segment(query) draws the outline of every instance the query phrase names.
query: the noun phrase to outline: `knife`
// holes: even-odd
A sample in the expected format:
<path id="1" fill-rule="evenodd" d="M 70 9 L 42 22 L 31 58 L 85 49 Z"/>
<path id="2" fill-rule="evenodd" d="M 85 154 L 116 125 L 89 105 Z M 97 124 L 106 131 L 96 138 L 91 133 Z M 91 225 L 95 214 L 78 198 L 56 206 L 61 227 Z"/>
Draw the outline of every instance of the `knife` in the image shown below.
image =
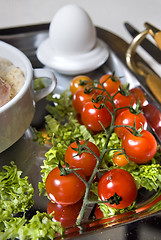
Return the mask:
<path id="1" fill-rule="evenodd" d="M 149 40 L 145 38 L 141 43 L 140 46 L 141 46 L 157 61 L 160 65 L 161 63 L 161 50 L 150 41 Z M 137 29 L 136 29 L 130 24 L 126 22 L 124 24 L 126 28 L 131 35 L 133 37 L 134 37 L 140 33 Z"/>

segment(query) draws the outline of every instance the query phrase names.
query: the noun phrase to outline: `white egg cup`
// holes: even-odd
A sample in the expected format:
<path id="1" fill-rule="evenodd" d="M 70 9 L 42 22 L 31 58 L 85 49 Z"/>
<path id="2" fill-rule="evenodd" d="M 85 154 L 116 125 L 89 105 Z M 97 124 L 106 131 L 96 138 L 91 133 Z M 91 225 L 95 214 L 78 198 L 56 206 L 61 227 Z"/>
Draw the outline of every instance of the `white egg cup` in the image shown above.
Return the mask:
<path id="1" fill-rule="evenodd" d="M 94 70 L 98 68 L 105 63 L 105 62 L 108 58 L 109 54 L 108 48 L 102 40 L 98 39 L 97 40 L 96 46 L 90 51 L 89 52 L 77 55 L 66 55 L 66 56 L 55 54 L 54 53 L 51 48 L 49 43 L 49 39 L 47 39 L 40 45 L 37 52 L 37 56 L 40 61 L 45 65 L 56 70 L 57 71 L 64 74 L 70 75 L 81 74 L 89 72 Z"/>
<path id="2" fill-rule="evenodd" d="M 49 30 L 49 37 L 44 41 L 40 45 L 37 50 L 37 56 L 40 62 L 49 67 L 61 73 L 68 75 L 73 75 L 85 73 L 92 71 L 96 69 L 102 65 L 107 60 L 109 55 L 109 51 L 107 46 L 102 40 L 97 38 L 96 34 L 96 30 L 89 16 L 83 9 L 78 6 L 74 4 L 69 4 L 61 8 L 55 15 L 50 25 Z"/>

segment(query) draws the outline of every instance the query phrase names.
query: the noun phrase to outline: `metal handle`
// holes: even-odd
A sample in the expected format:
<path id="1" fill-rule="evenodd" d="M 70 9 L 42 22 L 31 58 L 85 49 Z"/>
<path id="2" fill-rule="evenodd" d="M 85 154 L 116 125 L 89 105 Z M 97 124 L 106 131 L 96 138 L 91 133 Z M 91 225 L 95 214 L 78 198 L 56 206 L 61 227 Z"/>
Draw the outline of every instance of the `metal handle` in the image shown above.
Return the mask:
<path id="1" fill-rule="evenodd" d="M 161 31 L 156 28 L 150 24 L 149 23 L 145 23 L 145 25 L 146 29 L 142 32 L 137 35 L 132 41 L 127 50 L 126 55 L 126 62 L 129 68 L 134 72 L 141 75 L 141 76 L 145 77 L 146 81 L 147 84 L 153 93 L 159 101 L 160 103 L 161 101 L 161 96 L 160 92 L 161 86 L 161 78 L 154 73 L 150 68 L 146 67 L 143 63 L 139 62 L 135 62 L 135 60 L 134 58 L 136 53 L 136 49 L 148 34 L 149 34 L 153 37 L 157 44 L 160 49 L 161 49 Z"/>
<path id="2" fill-rule="evenodd" d="M 152 37 L 153 37 L 157 44 L 160 49 L 161 49 L 161 31 L 155 27 L 148 23 L 145 23 L 145 25 L 146 29 L 142 32 L 137 35 L 132 41 L 127 50 L 126 55 L 126 60 L 127 64 L 131 70 L 145 77 L 150 73 L 146 71 L 145 72 L 145 68 L 144 70 L 138 66 L 134 59 L 135 53 L 136 53 L 136 49 L 149 33 Z"/>

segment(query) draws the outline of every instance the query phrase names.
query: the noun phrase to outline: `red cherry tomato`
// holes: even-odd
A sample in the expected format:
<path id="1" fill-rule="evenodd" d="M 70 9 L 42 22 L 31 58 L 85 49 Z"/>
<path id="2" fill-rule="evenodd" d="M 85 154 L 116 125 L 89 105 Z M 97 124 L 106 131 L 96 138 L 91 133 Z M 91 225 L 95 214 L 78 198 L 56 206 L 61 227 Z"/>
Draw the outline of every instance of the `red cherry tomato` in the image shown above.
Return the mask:
<path id="1" fill-rule="evenodd" d="M 141 136 L 136 136 L 129 132 L 122 138 L 122 146 L 125 150 L 125 151 L 128 156 L 130 160 L 138 164 L 143 164 L 147 162 L 153 158 L 156 152 L 157 148 L 157 143 L 155 138 L 149 131 L 145 130 L 144 129 L 141 133 Z"/>
<path id="2" fill-rule="evenodd" d="M 76 114 L 76 119 L 77 119 L 79 124 L 82 125 L 83 125 L 83 123 L 81 119 L 81 114 L 79 113 Z"/>
<path id="3" fill-rule="evenodd" d="M 159 127 L 161 127 L 161 113 L 158 109 L 157 107 L 152 104 L 149 104 L 145 106 L 144 105 L 143 110 L 144 114 L 150 126 L 155 130 Z"/>
<path id="4" fill-rule="evenodd" d="M 61 204 L 54 203 L 50 201 L 48 203 L 47 209 L 47 213 L 50 214 L 53 212 L 53 220 L 55 220 L 61 222 L 61 225 L 66 228 L 72 227 L 77 224 L 76 223 L 77 218 L 81 209 L 82 204 L 82 200 L 81 200 L 76 203 L 72 205 L 65 206 L 59 205 Z"/>
<path id="5" fill-rule="evenodd" d="M 83 152 L 79 155 L 77 155 L 78 153 L 78 151 L 76 151 L 72 148 L 78 148 L 78 147 L 76 142 L 73 142 L 67 149 L 65 153 L 65 162 L 66 162 L 71 166 L 69 167 L 76 168 L 80 168 L 82 171 L 85 177 L 91 176 L 92 173 L 94 169 L 97 162 L 97 161 L 94 155 L 90 152 Z M 96 145 L 91 142 L 88 142 L 87 145 L 98 157 L 100 156 L 100 152 Z M 78 142 L 82 145 L 86 142 L 82 140 L 81 140 Z"/>
<path id="6" fill-rule="evenodd" d="M 118 93 L 114 98 L 114 103 L 116 108 L 120 108 L 129 106 L 134 107 L 136 106 L 136 101 L 133 95 L 131 94 L 130 94 L 126 96 L 120 93 Z M 117 115 L 121 112 L 127 109 L 125 108 L 117 111 Z"/>
<path id="7" fill-rule="evenodd" d="M 86 86 L 90 86 L 92 83 L 92 79 L 85 75 L 80 75 L 75 77 L 71 80 L 70 85 L 70 90 L 73 95 L 77 90 L 82 89 Z M 83 81 L 82 83 L 80 82 Z"/>
<path id="8" fill-rule="evenodd" d="M 94 132 L 99 132 L 103 130 L 103 129 L 100 123 L 101 122 L 104 127 L 105 128 L 109 127 L 111 122 L 111 115 L 108 110 L 104 107 L 102 109 L 98 109 L 100 104 L 101 103 L 94 103 L 94 104 L 91 102 L 87 102 L 84 106 L 81 113 L 81 118 L 84 125 L 90 130 Z M 111 104 L 107 104 L 108 109 L 111 111 L 112 111 L 112 106 Z"/>
<path id="9" fill-rule="evenodd" d="M 118 205 L 117 206 L 114 202 L 113 204 L 107 203 L 106 204 L 111 207 L 118 209 L 125 208 L 129 206 L 133 203 L 136 198 L 137 194 L 137 189 L 136 184 L 134 179 L 130 173 L 122 169 L 112 169 L 104 174 L 101 178 L 98 184 L 98 194 L 102 201 L 103 199 L 103 201 L 107 200 L 115 194 L 122 198 L 122 199 Z"/>
<path id="10" fill-rule="evenodd" d="M 114 164 L 120 167 L 124 166 L 128 164 L 128 160 L 124 154 L 120 151 L 116 151 L 115 153 L 114 151 L 113 160 Z"/>
<path id="11" fill-rule="evenodd" d="M 158 127 L 155 131 L 159 139 L 161 140 L 161 127 Z"/>
<path id="12" fill-rule="evenodd" d="M 103 84 L 104 87 L 107 92 L 111 95 L 113 95 L 118 91 L 121 84 L 121 81 L 115 76 L 110 74 L 106 74 L 102 76 L 99 81 L 102 85 Z"/>
<path id="13" fill-rule="evenodd" d="M 134 97 L 137 103 L 139 100 L 141 107 L 142 105 L 142 107 L 147 105 L 148 103 L 148 101 L 147 101 L 143 91 L 138 87 L 134 87 L 136 88 L 132 88 L 130 91 L 131 93 Z"/>
<path id="14" fill-rule="evenodd" d="M 86 188 L 84 183 L 80 180 L 80 178 L 73 173 L 71 173 L 65 176 L 60 176 L 60 171 L 58 167 L 55 167 L 48 175 L 45 184 L 46 191 L 49 197 L 52 201 L 62 205 L 70 205 L 75 203 L 79 201 L 83 196 Z M 85 179 L 84 175 L 79 171 L 77 171 L 81 176 Z"/>
<path id="15" fill-rule="evenodd" d="M 141 128 L 141 125 L 146 131 L 147 127 L 147 123 L 146 119 L 142 113 L 137 114 L 133 113 L 128 109 L 127 109 L 117 115 L 115 122 L 115 125 L 126 125 L 133 126 L 135 120 L 135 125 L 137 130 Z M 128 132 L 130 131 L 124 127 L 116 127 L 115 130 L 116 133 L 119 138 L 121 138 Z"/>
<path id="16" fill-rule="evenodd" d="M 84 89 L 80 89 L 74 93 L 72 101 L 72 104 L 77 113 L 81 113 L 82 110 L 84 105 L 86 104 L 84 103 L 91 101 L 91 98 L 95 95 L 93 94 L 97 92 L 96 91 L 92 91 L 92 92 L 88 94 L 86 93 L 84 93 Z"/>
<path id="17" fill-rule="evenodd" d="M 95 212 L 94 210 L 94 214 L 96 218 L 96 219 L 100 219 L 104 217 L 103 213 L 100 209 L 99 205 L 96 205 Z"/>

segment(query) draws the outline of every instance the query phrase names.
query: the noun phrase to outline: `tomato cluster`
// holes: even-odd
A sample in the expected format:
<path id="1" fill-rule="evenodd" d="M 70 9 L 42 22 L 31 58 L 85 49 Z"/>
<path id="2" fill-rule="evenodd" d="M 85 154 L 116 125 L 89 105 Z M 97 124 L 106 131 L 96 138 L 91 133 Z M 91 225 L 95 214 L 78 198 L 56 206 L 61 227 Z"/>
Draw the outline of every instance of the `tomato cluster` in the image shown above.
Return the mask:
<path id="1" fill-rule="evenodd" d="M 98 181 L 98 195 L 101 200 L 111 207 L 119 209 L 128 207 L 135 201 L 137 194 L 137 189 L 135 181 L 131 174 L 120 168 L 128 164 L 129 160 L 138 164 L 142 164 L 146 163 L 152 159 L 156 152 L 157 147 L 157 143 L 153 135 L 147 129 L 147 121 L 145 117 L 138 107 L 137 103 L 139 102 L 142 109 L 146 112 L 147 102 L 143 92 L 138 88 L 134 88 L 130 90 L 126 87 L 126 92 L 121 82 L 114 74 L 105 74 L 97 82 L 93 82 L 91 78 L 82 75 L 76 77 L 71 81 L 70 90 L 73 96 L 72 102 L 73 106 L 79 117 L 79 122 L 85 125 L 88 130 L 93 134 L 105 130 L 112 129 L 122 141 L 122 148 L 114 152 L 113 161 L 115 168 L 106 172 Z M 100 159 L 101 153 L 96 145 L 89 141 L 81 140 L 77 140 L 69 145 L 64 156 L 65 166 L 61 166 L 66 174 L 62 173 L 59 166 L 51 171 L 47 177 L 45 185 L 47 194 L 51 201 L 48 206 L 48 212 L 50 213 L 51 209 L 55 211 L 54 216 L 55 220 L 61 219 L 61 215 L 69 216 L 69 211 L 75 208 L 74 221 L 75 222 L 82 204 L 82 199 L 86 191 L 88 180 L 92 175 L 94 170 L 100 166 Z M 62 221 L 65 227 L 71 224 Z M 66 168 L 67 164 L 70 171 L 66 173 Z"/>

